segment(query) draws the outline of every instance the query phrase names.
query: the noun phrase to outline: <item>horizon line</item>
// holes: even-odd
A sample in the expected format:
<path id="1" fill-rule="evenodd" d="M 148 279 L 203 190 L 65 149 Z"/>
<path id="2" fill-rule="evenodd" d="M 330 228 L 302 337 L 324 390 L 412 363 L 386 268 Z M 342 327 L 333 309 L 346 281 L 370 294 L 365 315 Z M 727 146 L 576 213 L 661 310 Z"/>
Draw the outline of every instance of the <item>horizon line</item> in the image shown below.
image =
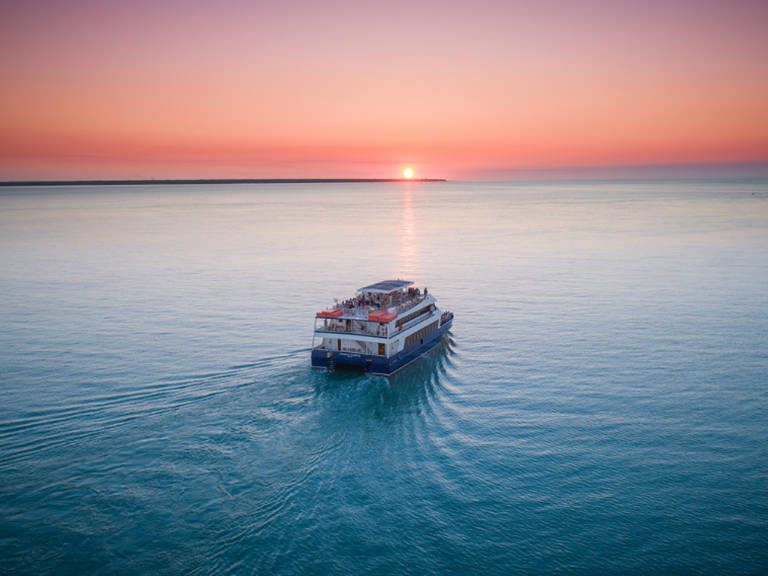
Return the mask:
<path id="1" fill-rule="evenodd" d="M 445 182 L 447 179 L 424 178 L 286 178 L 257 179 L 253 178 L 214 178 L 212 179 L 105 179 L 83 180 L 35 180 L 13 181 L 0 181 L 0 186 L 8 187 L 37 186 L 62 186 L 85 185 L 141 185 L 150 184 L 167 185 L 190 184 L 290 184 L 313 183 L 319 184 L 328 183 L 365 183 L 388 182 Z"/>

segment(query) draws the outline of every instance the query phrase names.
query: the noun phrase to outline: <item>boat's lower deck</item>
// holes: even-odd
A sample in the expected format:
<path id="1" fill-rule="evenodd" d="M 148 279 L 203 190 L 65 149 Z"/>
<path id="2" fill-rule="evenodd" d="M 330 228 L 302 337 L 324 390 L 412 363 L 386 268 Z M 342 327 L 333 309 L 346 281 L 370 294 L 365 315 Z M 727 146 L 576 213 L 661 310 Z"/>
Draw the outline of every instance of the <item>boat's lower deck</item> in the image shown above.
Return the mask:
<path id="1" fill-rule="evenodd" d="M 324 349 L 312 349 L 312 367 L 320 369 L 333 369 L 337 366 L 353 366 L 362 368 L 368 374 L 388 376 L 405 366 L 435 346 L 450 329 L 453 320 L 452 316 L 439 327 L 439 328 L 427 336 L 424 340 L 407 347 L 390 357 L 341 351 L 331 351 Z"/>

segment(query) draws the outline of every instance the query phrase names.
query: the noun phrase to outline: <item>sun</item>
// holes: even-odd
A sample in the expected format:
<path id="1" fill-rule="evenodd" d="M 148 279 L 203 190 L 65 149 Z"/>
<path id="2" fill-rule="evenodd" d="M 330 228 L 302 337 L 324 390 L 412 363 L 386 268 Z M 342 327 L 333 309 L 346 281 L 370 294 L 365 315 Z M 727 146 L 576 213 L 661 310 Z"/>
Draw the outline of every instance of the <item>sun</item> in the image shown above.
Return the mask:
<path id="1" fill-rule="evenodd" d="M 403 176 L 405 179 L 409 179 L 413 178 L 415 173 L 413 168 L 411 167 L 405 167 L 402 172 Z"/>

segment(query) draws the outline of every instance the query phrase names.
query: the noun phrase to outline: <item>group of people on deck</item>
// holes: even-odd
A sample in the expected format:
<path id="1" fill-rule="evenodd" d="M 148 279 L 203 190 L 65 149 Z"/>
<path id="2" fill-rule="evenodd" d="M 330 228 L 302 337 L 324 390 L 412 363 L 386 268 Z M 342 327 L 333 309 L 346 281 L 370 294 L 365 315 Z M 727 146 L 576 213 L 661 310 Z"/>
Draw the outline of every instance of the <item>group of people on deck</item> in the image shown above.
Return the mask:
<path id="1" fill-rule="evenodd" d="M 361 294 L 353 298 L 345 300 L 340 304 L 342 308 L 365 308 L 370 306 L 374 306 L 380 309 L 383 309 L 409 300 L 421 298 L 422 292 L 419 288 L 408 287 L 407 294 L 405 292 L 397 291 L 386 294 L 373 293 Z M 423 296 L 428 295 L 426 286 L 423 291 Z"/>

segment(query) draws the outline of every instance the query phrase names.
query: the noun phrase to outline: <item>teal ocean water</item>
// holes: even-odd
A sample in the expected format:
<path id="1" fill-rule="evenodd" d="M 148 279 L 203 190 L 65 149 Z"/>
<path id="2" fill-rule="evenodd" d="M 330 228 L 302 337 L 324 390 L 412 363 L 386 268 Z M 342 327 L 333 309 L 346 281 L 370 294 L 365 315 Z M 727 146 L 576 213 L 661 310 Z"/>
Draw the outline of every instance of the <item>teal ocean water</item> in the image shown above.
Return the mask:
<path id="1" fill-rule="evenodd" d="M 643 574 L 765 574 L 768 567 L 768 181 L 604 182 L 162 186 L 0 189 L 0 572 L 7 574 Z M 390 380 L 354 372 L 320 373 L 309 368 L 313 314 L 363 285 L 395 276 L 425 284 L 455 316 L 452 332 L 440 347 Z"/>

